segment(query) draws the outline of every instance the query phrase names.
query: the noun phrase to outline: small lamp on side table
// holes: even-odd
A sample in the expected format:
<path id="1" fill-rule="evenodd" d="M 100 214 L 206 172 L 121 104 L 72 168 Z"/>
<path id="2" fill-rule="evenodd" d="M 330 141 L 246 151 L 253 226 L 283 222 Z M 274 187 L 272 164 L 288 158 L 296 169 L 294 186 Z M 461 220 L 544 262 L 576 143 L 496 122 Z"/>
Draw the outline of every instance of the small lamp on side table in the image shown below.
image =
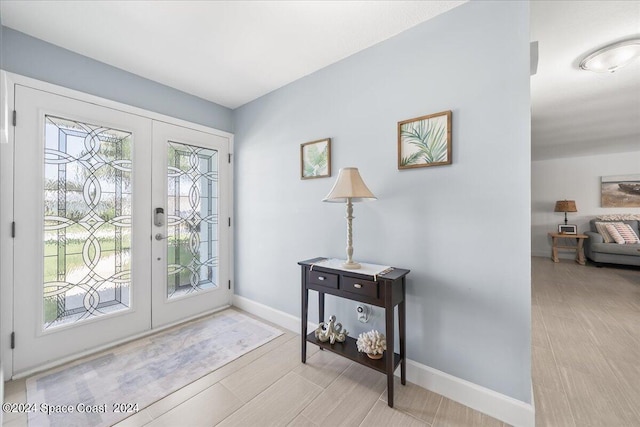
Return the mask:
<path id="1" fill-rule="evenodd" d="M 565 216 L 564 221 L 564 226 L 561 224 L 558 225 L 558 232 L 565 234 L 577 234 L 577 225 L 568 225 L 567 212 L 577 212 L 576 204 L 574 200 L 561 200 L 556 202 L 554 212 L 564 212 Z"/>
<path id="2" fill-rule="evenodd" d="M 347 167 L 340 169 L 336 182 L 330 192 L 323 200 L 325 202 L 331 202 L 346 203 L 347 207 L 347 246 L 346 250 L 347 256 L 347 261 L 343 263 L 343 267 L 349 269 L 358 269 L 361 267 L 359 263 L 353 261 L 352 256 L 353 252 L 352 233 L 353 207 L 352 203 L 357 202 L 371 200 L 376 200 L 376 198 L 364 183 L 357 168 L 353 167 Z"/>

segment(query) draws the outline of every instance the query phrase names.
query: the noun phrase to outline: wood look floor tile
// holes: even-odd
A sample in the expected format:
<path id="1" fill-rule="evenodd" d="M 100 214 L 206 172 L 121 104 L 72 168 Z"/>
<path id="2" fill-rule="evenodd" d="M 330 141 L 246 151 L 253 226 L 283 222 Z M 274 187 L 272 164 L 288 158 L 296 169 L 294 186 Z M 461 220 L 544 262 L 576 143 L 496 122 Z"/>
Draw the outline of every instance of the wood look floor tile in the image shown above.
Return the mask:
<path id="1" fill-rule="evenodd" d="M 627 398 L 636 414 L 640 417 L 640 362 L 637 360 L 631 363 L 624 361 L 609 359 L 608 361 L 618 381 L 618 384 L 623 395 Z"/>
<path id="2" fill-rule="evenodd" d="M 558 285 L 552 282 L 548 281 L 543 283 L 535 284 L 532 288 L 533 292 L 538 303 L 544 303 L 545 308 L 554 305 L 562 305 L 565 301 L 565 297 L 559 290 Z"/>
<path id="3" fill-rule="evenodd" d="M 281 346 L 295 337 L 293 333 L 287 333 L 282 335 L 229 363 L 159 400 L 148 407 L 147 409 L 153 418 L 157 418 L 168 411 L 191 398 L 244 367 L 248 365 L 260 357 Z"/>
<path id="4" fill-rule="evenodd" d="M 323 388 L 328 386 L 352 363 L 349 359 L 342 357 L 329 351 L 319 351 L 309 358 L 308 356 L 305 364 L 300 364 L 293 372 L 298 374 Z"/>
<path id="5" fill-rule="evenodd" d="M 503 427 L 504 424 L 498 420 L 447 398 L 443 398 L 432 426 L 436 427 Z"/>
<path id="6" fill-rule="evenodd" d="M 394 409 L 404 412 L 431 425 L 434 420 L 439 406 L 443 397 L 440 395 L 427 390 L 409 382 L 403 386 L 399 378 L 394 376 Z M 388 396 L 386 388 L 379 399 L 383 402 L 388 403 Z"/>
<path id="7" fill-rule="evenodd" d="M 640 411 L 640 375 L 638 358 L 633 356 L 638 354 L 636 335 L 640 338 L 640 310 L 633 310 L 640 301 L 640 271 L 612 268 L 599 268 L 568 263 L 555 264 L 546 259 L 534 257 L 532 261 L 532 298 L 536 305 L 532 310 L 532 376 L 536 405 L 536 425 L 541 426 L 640 425 L 636 418 Z M 558 389 L 556 380 L 544 367 L 550 364 L 549 354 L 540 348 L 545 341 L 536 336 L 536 315 L 538 307 L 542 313 L 552 351 L 557 364 L 562 386 Z M 560 308 L 556 304 L 561 300 L 571 308 L 575 316 L 558 316 Z M 562 293 L 561 298 L 553 295 L 555 291 Z M 545 309 L 546 304 L 553 306 Z"/>
<path id="8" fill-rule="evenodd" d="M 18 380 L 8 381 L 4 383 L 4 391 L 3 402 L 12 403 L 27 403 L 26 384 L 26 379 L 20 379 Z M 23 421 L 26 425 L 27 419 L 27 414 L 7 412 L 9 413 L 3 413 L 3 425 L 13 421 L 15 425 L 20 425 Z"/>
<path id="9" fill-rule="evenodd" d="M 633 312 L 635 311 L 624 310 L 620 309 L 616 310 L 610 309 L 605 309 L 611 316 L 615 317 L 630 335 L 634 337 L 640 337 L 640 310 Z"/>
<path id="10" fill-rule="evenodd" d="M 378 400 L 361 424 L 362 426 L 373 427 L 414 427 L 429 426 L 430 424 L 409 415 L 395 408 L 395 401 L 394 404 L 394 408 L 390 408 L 387 403 L 381 400 Z"/>
<path id="11" fill-rule="evenodd" d="M 376 371 L 358 364 L 352 364 L 312 402 L 305 408 L 302 414 L 319 425 L 338 426 L 348 426 L 359 425 L 369 412 L 384 390 L 386 385 L 386 376 Z"/>
<path id="12" fill-rule="evenodd" d="M 5 427 L 28 427 L 28 423 L 27 416 L 26 414 L 20 414 L 20 416 L 16 418 L 14 418 L 10 420 L 3 419 L 3 423 L 2 426 Z"/>
<path id="13" fill-rule="evenodd" d="M 596 343 L 599 336 L 604 336 L 612 334 L 621 335 L 628 335 L 628 333 L 621 323 L 615 317 L 610 315 L 607 311 L 600 308 L 590 309 L 579 310 L 576 312 L 578 319 L 582 324 L 585 330 L 589 333 Z"/>
<path id="14" fill-rule="evenodd" d="M 318 426 L 309 419 L 300 413 L 291 423 L 287 424 L 287 427 L 316 427 Z"/>
<path id="15" fill-rule="evenodd" d="M 551 343 L 557 366 L 560 368 L 564 367 L 592 375 L 605 378 L 614 375 L 605 358 L 598 347 L 594 344 L 588 343 L 574 343 L 555 338 L 550 336 Z"/>
<path id="16" fill-rule="evenodd" d="M 600 334 L 594 335 L 594 340 L 598 341 L 596 345 L 607 360 L 613 359 L 630 363 L 640 363 L 640 341 L 634 340 L 632 337 L 625 333 L 612 333 L 608 334 Z"/>
<path id="17" fill-rule="evenodd" d="M 603 296 L 601 304 L 605 309 L 614 311 L 619 312 L 626 312 L 637 313 L 640 309 L 640 301 L 635 298 L 625 297 L 630 294 L 627 292 L 619 292 L 618 294 L 612 293 L 610 288 L 608 293 L 603 289 Z"/>
<path id="18" fill-rule="evenodd" d="M 532 324 L 531 328 L 532 332 L 532 344 L 537 346 L 550 349 L 551 347 L 546 329 L 544 322 L 542 311 L 538 305 L 532 305 L 532 316 L 531 320 Z"/>
<path id="19" fill-rule="evenodd" d="M 248 365 L 240 369 L 223 379 L 221 383 L 230 390 L 244 402 L 247 402 L 280 379 L 288 372 L 294 369 L 300 364 L 300 341 L 299 336 L 289 340 L 280 346 L 262 356 Z M 308 357 L 318 351 L 318 347 L 311 345 L 307 346 Z"/>
<path id="20" fill-rule="evenodd" d="M 496 426 L 504 424 L 488 416 L 411 384 L 404 386 L 395 381 L 395 408 L 387 408 L 386 376 L 328 352 L 319 353 L 316 346 L 308 345 L 308 364 L 300 364 L 300 338 L 291 331 L 175 392 L 117 425 L 121 427 L 147 425 L 212 425 L 219 421 L 225 425 L 290 426 L 294 427 L 396 425 L 471 426 Z M 640 426 L 640 361 L 638 357 L 640 341 L 640 271 L 578 265 L 570 259 L 557 264 L 546 258 L 533 257 L 532 262 L 532 377 L 536 408 L 536 425 L 541 427 Z M 25 380 L 5 383 L 5 401 L 26 402 Z M 5 416 L 5 426 L 27 426 L 27 417 L 23 414 L 12 419 Z"/>
<path id="21" fill-rule="evenodd" d="M 150 414 L 148 410 L 144 409 L 139 412 L 128 417 L 124 420 L 115 424 L 114 427 L 141 427 L 153 421 L 153 417 Z"/>
<path id="22" fill-rule="evenodd" d="M 551 344 L 546 330 L 542 324 L 536 324 L 532 326 L 532 345 L 534 345 L 542 348 L 551 349 Z"/>
<path id="23" fill-rule="evenodd" d="M 536 411 L 535 418 L 535 425 L 538 427 L 576 427 L 568 400 L 566 395 L 563 390 L 548 389 L 534 384 L 535 407 Z"/>
<path id="24" fill-rule="evenodd" d="M 241 401 L 228 390 L 220 384 L 216 384 L 205 390 L 174 408 L 148 424 L 149 427 L 173 427 L 177 426 L 202 427 L 206 427 L 216 425 L 243 405 Z"/>
<path id="25" fill-rule="evenodd" d="M 16 380 L 8 381 L 4 383 L 4 402 L 19 403 L 26 403 L 27 399 L 26 390 L 26 379 L 20 379 Z"/>
<path id="26" fill-rule="evenodd" d="M 635 426 L 640 425 L 640 419 L 632 409 L 621 389 L 615 377 L 603 378 L 567 368 L 560 368 L 564 386 L 577 426 Z"/>
<path id="27" fill-rule="evenodd" d="M 532 345 L 532 376 L 535 380 L 537 385 L 543 388 L 563 392 L 563 386 L 559 371 L 554 358 L 553 352 L 549 349 Z"/>
<path id="28" fill-rule="evenodd" d="M 281 426 L 286 425 L 299 415 L 302 409 L 322 392 L 322 388 L 294 373 L 290 372 L 220 423 L 219 426 Z"/>
<path id="29" fill-rule="evenodd" d="M 591 343 L 591 338 L 581 322 L 576 318 L 571 319 L 543 313 L 544 321 L 548 336 L 552 339 L 552 344 L 554 338 L 570 343 Z"/>

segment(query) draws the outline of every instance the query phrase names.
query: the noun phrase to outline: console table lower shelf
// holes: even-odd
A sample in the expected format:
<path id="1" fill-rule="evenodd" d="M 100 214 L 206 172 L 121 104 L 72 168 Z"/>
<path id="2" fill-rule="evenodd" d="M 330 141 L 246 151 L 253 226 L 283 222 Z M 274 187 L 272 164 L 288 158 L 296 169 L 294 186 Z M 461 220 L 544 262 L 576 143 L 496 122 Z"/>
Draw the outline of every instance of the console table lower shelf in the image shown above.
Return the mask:
<path id="1" fill-rule="evenodd" d="M 317 345 L 321 348 L 340 355 L 344 357 L 385 374 L 387 373 L 386 365 L 389 352 L 385 351 L 381 359 L 371 359 L 364 353 L 357 351 L 356 339 L 347 336 L 345 342 L 341 343 L 330 344 L 330 342 L 321 342 L 316 338 L 314 333 L 309 333 L 306 338 L 307 342 Z M 401 364 L 401 358 L 398 353 L 394 353 L 394 357 L 393 366 L 394 370 Z"/>

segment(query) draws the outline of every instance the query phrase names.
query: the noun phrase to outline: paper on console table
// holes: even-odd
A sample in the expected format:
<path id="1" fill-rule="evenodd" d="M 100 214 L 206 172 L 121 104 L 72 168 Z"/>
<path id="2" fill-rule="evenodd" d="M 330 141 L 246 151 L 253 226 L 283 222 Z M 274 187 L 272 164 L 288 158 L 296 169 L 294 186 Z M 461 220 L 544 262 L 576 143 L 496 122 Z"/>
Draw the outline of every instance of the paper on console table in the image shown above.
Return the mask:
<path id="1" fill-rule="evenodd" d="M 345 260 L 332 258 L 328 258 L 314 263 L 311 268 L 314 266 L 318 266 L 330 268 L 359 274 L 370 275 L 374 277 L 374 281 L 377 280 L 376 276 L 384 272 L 387 272 L 393 269 L 392 267 L 388 266 L 364 263 L 360 262 L 361 267 L 358 269 L 350 269 L 346 268 L 341 265 L 347 261 Z"/>

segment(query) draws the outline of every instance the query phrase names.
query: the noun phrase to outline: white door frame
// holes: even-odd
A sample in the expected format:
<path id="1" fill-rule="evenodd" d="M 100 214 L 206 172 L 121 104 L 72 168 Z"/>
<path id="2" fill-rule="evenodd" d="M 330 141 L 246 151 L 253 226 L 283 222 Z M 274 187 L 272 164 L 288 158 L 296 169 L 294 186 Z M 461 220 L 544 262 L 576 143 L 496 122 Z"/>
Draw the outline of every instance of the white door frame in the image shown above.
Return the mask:
<path id="1" fill-rule="evenodd" d="M 229 152 L 233 159 L 234 145 L 234 135 L 230 133 L 114 101 L 16 74 L 0 70 L 0 220 L 0 364 L 5 380 L 13 378 L 13 353 L 10 346 L 13 327 L 13 283 L 14 279 L 13 264 L 13 240 L 11 234 L 11 225 L 13 219 L 13 163 L 15 135 L 12 120 L 15 99 L 14 86 L 18 84 L 114 109 L 151 119 L 193 129 L 227 138 L 229 142 Z M 65 359 L 59 360 L 52 365 L 79 358 L 91 353 L 158 331 L 164 327 L 141 334 Z M 229 265 L 228 269 L 233 291 L 234 275 L 234 256 L 233 227 L 229 232 Z M 229 186 L 228 191 L 229 215 L 232 219 L 234 215 L 233 186 L 233 161 L 229 166 Z M 27 375 L 31 372 L 23 372 L 21 376 Z M 46 369 L 49 365 L 38 368 Z"/>

